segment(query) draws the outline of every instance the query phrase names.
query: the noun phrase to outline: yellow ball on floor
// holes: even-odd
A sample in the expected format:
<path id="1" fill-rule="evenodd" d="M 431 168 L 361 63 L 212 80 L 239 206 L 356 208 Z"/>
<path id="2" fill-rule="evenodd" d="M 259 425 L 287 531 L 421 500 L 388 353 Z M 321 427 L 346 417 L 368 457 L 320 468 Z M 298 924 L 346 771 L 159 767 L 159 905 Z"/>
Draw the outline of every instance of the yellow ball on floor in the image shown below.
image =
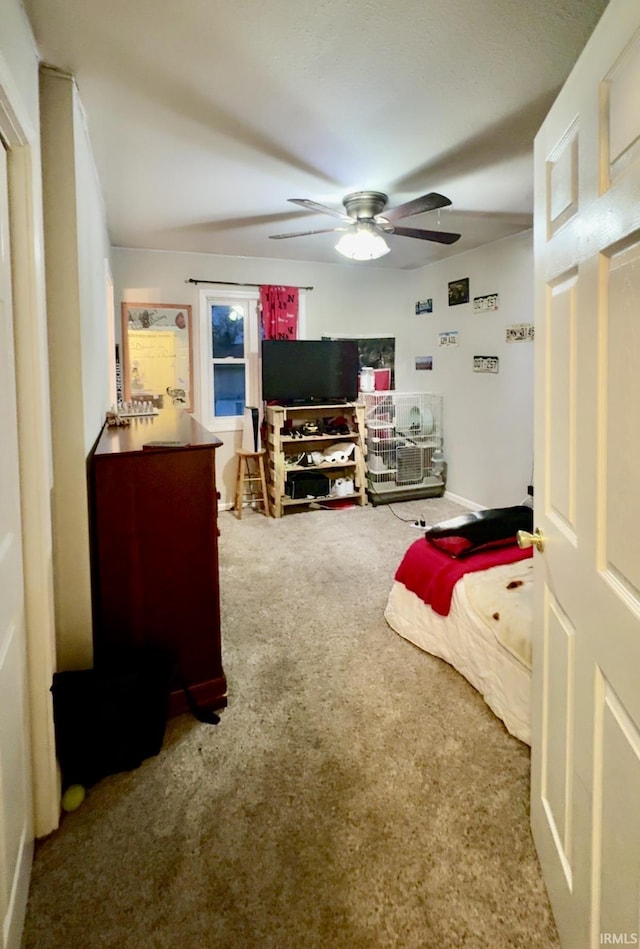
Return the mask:
<path id="1" fill-rule="evenodd" d="M 75 784 L 76 785 L 70 785 L 63 794 L 61 803 L 62 809 L 66 812 L 70 812 L 78 809 L 85 799 L 85 789 L 83 786 Z"/>

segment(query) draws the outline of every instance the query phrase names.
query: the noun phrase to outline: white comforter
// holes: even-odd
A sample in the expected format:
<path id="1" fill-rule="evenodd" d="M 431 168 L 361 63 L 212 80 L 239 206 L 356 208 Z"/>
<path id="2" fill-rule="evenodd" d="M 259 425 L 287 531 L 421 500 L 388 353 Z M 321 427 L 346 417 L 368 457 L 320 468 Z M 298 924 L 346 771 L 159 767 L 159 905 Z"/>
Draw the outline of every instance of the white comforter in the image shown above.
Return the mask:
<path id="1" fill-rule="evenodd" d="M 498 566 L 482 572 L 466 574 L 462 580 L 469 606 L 490 627 L 498 642 L 531 670 L 531 642 L 533 575 L 533 560 L 529 559 L 512 564 Z"/>
<path id="2" fill-rule="evenodd" d="M 530 710 L 532 595 L 532 560 L 525 560 L 466 575 L 455 585 L 449 615 L 440 616 L 401 583 L 394 580 L 384 615 L 392 629 L 418 647 L 450 663 L 480 692 L 491 709 L 504 723 L 510 733 L 530 745 Z"/>

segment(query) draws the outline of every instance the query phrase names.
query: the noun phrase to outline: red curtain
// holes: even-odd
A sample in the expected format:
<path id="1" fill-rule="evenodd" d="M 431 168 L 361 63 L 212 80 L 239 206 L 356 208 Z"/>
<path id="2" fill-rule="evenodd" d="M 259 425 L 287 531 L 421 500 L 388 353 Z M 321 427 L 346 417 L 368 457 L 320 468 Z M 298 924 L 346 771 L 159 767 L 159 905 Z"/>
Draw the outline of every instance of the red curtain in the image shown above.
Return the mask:
<path id="1" fill-rule="evenodd" d="M 292 340 L 297 339 L 298 313 L 298 289 L 294 287 L 267 285 L 260 287 L 260 300 L 262 327 L 265 339 Z"/>

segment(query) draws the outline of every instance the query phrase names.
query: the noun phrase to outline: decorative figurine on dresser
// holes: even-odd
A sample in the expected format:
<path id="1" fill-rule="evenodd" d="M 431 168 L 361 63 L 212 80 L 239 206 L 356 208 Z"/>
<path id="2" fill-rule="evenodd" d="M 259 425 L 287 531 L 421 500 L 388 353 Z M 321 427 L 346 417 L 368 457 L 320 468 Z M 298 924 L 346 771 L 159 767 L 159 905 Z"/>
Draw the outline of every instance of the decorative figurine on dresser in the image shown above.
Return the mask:
<path id="1" fill-rule="evenodd" d="M 218 500 L 215 477 L 215 452 L 222 442 L 180 409 L 166 408 L 153 417 L 133 419 L 128 427 L 105 427 L 90 459 L 94 644 L 95 665 L 127 651 L 158 647 L 171 653 L 177 670 L 170 698 L 170 715 L 186 711 L 189 706 L 184 684 L 200 710 L 217 710 L 227 705 L 227 687 L 221 659 L 217 518 Z"/>

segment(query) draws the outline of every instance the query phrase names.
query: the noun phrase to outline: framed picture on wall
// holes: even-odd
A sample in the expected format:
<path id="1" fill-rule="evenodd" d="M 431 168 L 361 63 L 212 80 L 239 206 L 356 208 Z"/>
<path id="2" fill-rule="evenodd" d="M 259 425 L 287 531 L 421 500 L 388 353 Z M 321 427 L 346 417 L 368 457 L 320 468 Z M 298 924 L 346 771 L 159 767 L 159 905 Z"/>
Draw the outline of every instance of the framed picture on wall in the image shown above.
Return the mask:
<path id="1" fill-rule="evenodd" d="M 167 304 L 122 303 L 122 374 L 124 400 L 150 402 L 158 409 L 171 404 L 191 412 L 193 407 L 192 352 L 192 317 L 190 305 Z"/>
<path id="2" fill-rule="evenodd" d="M 343 337 L 323 336 L 322 339 L 356 339 L 358 347 L 359 368 L 369 367 L 375 370 L 387 369 L 389 381 L 388 388 L 393 390 L 395 383 L 394 379 L 395 367 L 395 337 L 382 337 L 378 336 L 364 337 Z"/>
<path id="3" fill-rule="evenodd" d="M 469 302 L 469 277 L 452 281 L 448 283 L 448 300 L 449 306 L 464 304 Z"/>

